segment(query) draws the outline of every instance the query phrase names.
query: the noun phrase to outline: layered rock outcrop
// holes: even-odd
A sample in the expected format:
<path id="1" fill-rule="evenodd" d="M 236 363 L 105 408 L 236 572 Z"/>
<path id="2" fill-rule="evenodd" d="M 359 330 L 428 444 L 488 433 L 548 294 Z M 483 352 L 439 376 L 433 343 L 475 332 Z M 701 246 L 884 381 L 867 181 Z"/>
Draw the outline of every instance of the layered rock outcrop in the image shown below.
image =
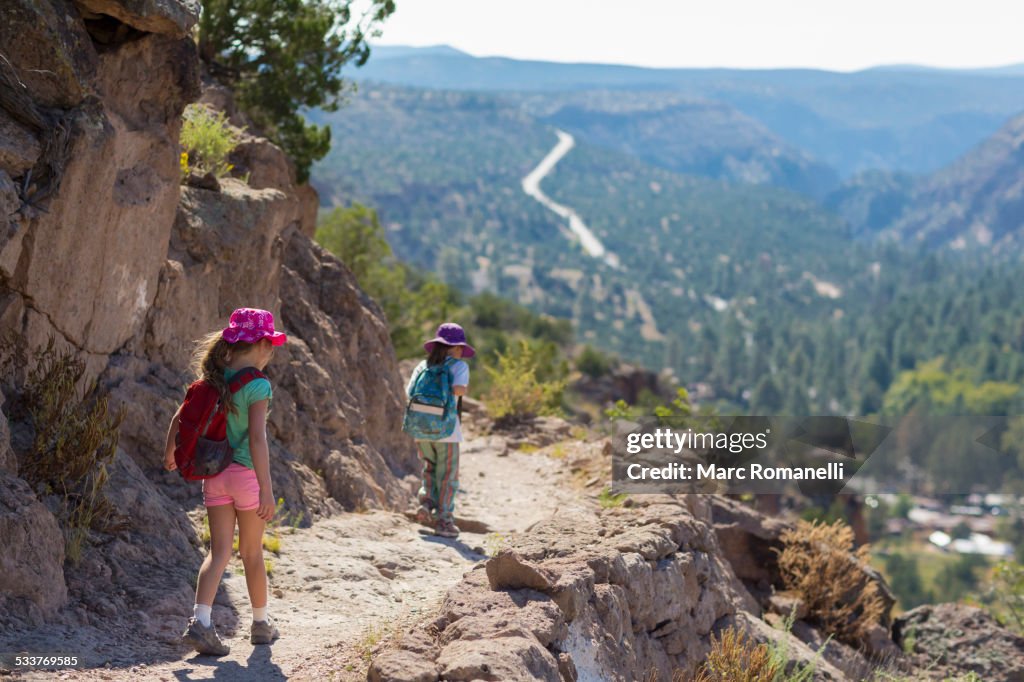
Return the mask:
<path id="1" fill-rule="evenodd" d="M 1024 638 L 1003 628 L 988 614 L 979 608 L 962 604 L 921 605 L 897 618 L 893 627 L 895 639 L 919 667 L 929 669 L 934 676 L 949 679 L 970 679 L 971 675 L 977 679 L 1007 681 L 1024 680 Z"/>
<path id="2" fill-rule="evenodd" d="M 129 526 L 107 538 L 103 553 L 87 551 L 78 567 L 62 576 L 63 543 L 43 500 L 14 476 L 19 467 L 31 466 L 23 447 L 12 455 L 6 429 L 0 430 L 0 466 L 5 491 L 0 543 L 17 544 L 35 534 L 45 538 L 27 554 L 5 553 L 4 617 L 14 624 L 58 618 L 74 623 L 146 604 L 152 613 L 185 611 L 201 548 L 185 512 L 200 503 L 199 489 L 162 470 L 161 456 L 167 425 L 191 378 L 187 370 L 193 339 L 223 326 L 232 308 L 246 306 L 269 308 L 291 340 L 266 370 L 276 388 L 269 422 L 275 489 L 293 518 L 308 520 L 344 509 L 403 506 L 410 492 L 404 478 L 414 471 L 415 451 L 400 431 L 401 391 L 386 321 L 343 264 L 312 242 L 317 200 L 308 187 L 297 187 L 285 154 L 264 139 L 248 132 L 233 161 L 248 174 L 249 184 L 229 177 L 216 192 L 181 185 L 178 140 L 184 106 L 202 96 L 200 62 L 189 32 L 199 18 L 197 0 L 11 0 L 0 9 L 0 328 L 18 334 L 31 352 L 54 338 L 59 348 L 76 353 L 116 409 L 125 409 L 119 450 L 111 466 L 106 498 Z M 37 588 L 28 588 L 36 569 Z"/>
<path id="3" fill-rule="evenodd" d="M 633 507 L 557 516 L 512 539 L 509 546 L 465 576 L 464 581 L 448 593 L 436 619 L 417 630 L 404 635 L 397 647 L 382 654 L 371 664 L 370 681 L 447 680 L 610 680 L 671 679 L 674 673 L 690 680 L 708 655 L 712 633 L 730 625 L 738 626 L 758 642 L 786 638 L 793 662 L 811 663 L 816 654 L 790 633 L 772 628 L 758 617 L 762 611 L 723 557 L 713 526 L 708 496 L 653 496 Z M 826 661 L 816 662 L 818 679 L 845 680 L 843 673 Z"/>

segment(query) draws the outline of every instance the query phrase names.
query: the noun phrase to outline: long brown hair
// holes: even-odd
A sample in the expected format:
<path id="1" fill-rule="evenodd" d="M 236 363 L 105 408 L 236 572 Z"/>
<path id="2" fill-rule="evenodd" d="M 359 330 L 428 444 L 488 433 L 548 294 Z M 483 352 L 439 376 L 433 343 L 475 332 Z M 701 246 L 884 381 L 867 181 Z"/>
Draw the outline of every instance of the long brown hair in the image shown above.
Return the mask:
<path id="1" fill-rule="evenodd" d="M 205 381 L 215 387 L 219 392 L 221 405 L 227 412 L 234 413 L 235 409 L 228 383 L 224 376 L 224 372 L 228 365 L 229 356 L 231 352 L 245 352 L 255 344 L 239 342 L 232 344 L 223 339 L 222 332 L 218 331 L 206 335 L 197 341 L 192 357 L 191 368 L 197 379 Z"/>
<path id="2" fill-rule="evenodd" d="M 449 351 L 452 347 L 452 346 L 435 341 L 427 357 L 427 366 L 433 366 L 442 364 L 447 359 Z"/>

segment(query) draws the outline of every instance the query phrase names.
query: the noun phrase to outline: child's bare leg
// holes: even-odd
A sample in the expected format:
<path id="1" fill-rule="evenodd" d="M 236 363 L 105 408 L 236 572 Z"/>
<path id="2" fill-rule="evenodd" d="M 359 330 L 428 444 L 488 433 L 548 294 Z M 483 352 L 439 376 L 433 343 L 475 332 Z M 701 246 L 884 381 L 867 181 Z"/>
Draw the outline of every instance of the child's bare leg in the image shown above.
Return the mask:
<path id="1" fill-rule="evenodd" d="M 212 606 L 221 577 L 231 557 L 236 515 L 233 505 L 226 504 L 207 508 L 210 529 L 211 547 L 200 569 L 198 578 L 196 604 Z"/>
<path id="2" fill-rule="evenodd" d="M 245 570 L 246 583 L 253 609 L 260 609 L 267 606 L 267 578 L 262 546 L 265 523 L 258 515 L 255 509 L 246 511 L 237 511 L 239 531 L 239 551 Z"/>

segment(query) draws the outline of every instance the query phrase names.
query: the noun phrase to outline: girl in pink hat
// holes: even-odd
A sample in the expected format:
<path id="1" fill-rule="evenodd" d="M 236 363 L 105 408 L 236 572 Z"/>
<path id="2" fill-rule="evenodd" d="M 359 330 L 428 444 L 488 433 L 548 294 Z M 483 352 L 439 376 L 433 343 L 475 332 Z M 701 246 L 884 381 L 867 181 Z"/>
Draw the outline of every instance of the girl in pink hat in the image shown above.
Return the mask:
<path id="1" fill-rule="evenodd" d="M 217 388 L 226 411 L 227 438 L 233 451 L 232 463 L 222 472 L 203 481 L 204 502 L 208 513 L 211 546 L 199 572 L 193 615 L 181 639 L 202 654 L 225 655 L 230 650 L 220 639 L 212 622 L 212 604 L 223 573 L 231 557 L 236 521 L 239 535 L 239 553 L 243 562 L 253 617 L 250 641 L 254 644 L 268 644 L 280 634 L 267 613 L 267 578 L 263 556 L 263 537 L 265 525 L 274 515 L 276 506 L 271 481 L 266 426 L 266 418 L 272 394 L 271 384 L 261 372 L 271 360 L 275 348 L 287 342 L 285 334 L 275 331 L 273 315 L 269 311 L 241 307 L 231 314 L 228 327 L 208 335 L 198 342 L 193 359 L 193 369 L 198 377 Z M 165 446 L 165 469 L 176 469 L 174 454 L 180 408 L 171 421 Z"/>
<path id="2" fill-rule="evenodd" d="M 456 538 L 460 532 L 454 521 L 455 495 L 459 487 L 458 474 L 459 447 L 463 439 L 461 429 L 461 418 L 457 417 L 455 429 L 451 436 L 438 440 L 417 440 L 418 452 L 422 467 L 422 484 L 418 492 L 419 507 L 416 514 L 417 521 L 426 525 L 433 525 L 438 536 Z M 463 359 L 472 357 L 475 353 L 474 348 L 466 342 L 466 336 L 462 327 L 454 323 L 444 323 L 439 326 L 434 337 L 423 344 L 428 356 L 414 370 L 406 389 L 410 396 L 420 374 L 429 366 L 441 365 L 450 358 L 454 359 L 449 368 L 451 378 L 450 383 L 452 393 L 459 398 L 459 405 L 468 388 L 469 378 L 469 367 Z"/>

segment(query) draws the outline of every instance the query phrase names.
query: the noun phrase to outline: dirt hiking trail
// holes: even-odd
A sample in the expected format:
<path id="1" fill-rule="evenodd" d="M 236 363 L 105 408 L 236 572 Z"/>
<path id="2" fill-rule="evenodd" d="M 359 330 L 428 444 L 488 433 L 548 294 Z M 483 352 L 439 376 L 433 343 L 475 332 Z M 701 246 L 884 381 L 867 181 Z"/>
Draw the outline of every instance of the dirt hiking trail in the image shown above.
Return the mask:
<path id="1" fill-rule="evenodd" d="M 111 667 L 25 674 L 22 679 L 151 680 L 364 680 L 373 650 L 417 620 L 431 617 L 446 592 L 476 564 L 501 547 L 508 534 L 524 530 L 561 509 L 588 505 L 578 484 L 574 484 L 557 445 L 530 453 L 508 448 L 504 440 L 495 437 L 469 438 L 460 456 L 460 489 L 457 496 L 456 516 L 463 534 L 455 540 L 441 538 L 398 512 L 347 513 L 317 522 L 308 528 L 282 528 L 280 554 L 265 553 L 272 563 L 270 611 L 280 627 L 282 637 L 269 647 L 249 644 L 249 599 L 237 555 L 227 569 L 214 608 L 214 621 L 231 654 L 218 658 L 196 655 L 177 641 L 190 613 L 164 619 L 159 642 L 132 641 L 129 632 L 107 639 L 91 628 L 37 643 L 51 650 L 95 650 L 94 660 L 109 661 Z"/>

